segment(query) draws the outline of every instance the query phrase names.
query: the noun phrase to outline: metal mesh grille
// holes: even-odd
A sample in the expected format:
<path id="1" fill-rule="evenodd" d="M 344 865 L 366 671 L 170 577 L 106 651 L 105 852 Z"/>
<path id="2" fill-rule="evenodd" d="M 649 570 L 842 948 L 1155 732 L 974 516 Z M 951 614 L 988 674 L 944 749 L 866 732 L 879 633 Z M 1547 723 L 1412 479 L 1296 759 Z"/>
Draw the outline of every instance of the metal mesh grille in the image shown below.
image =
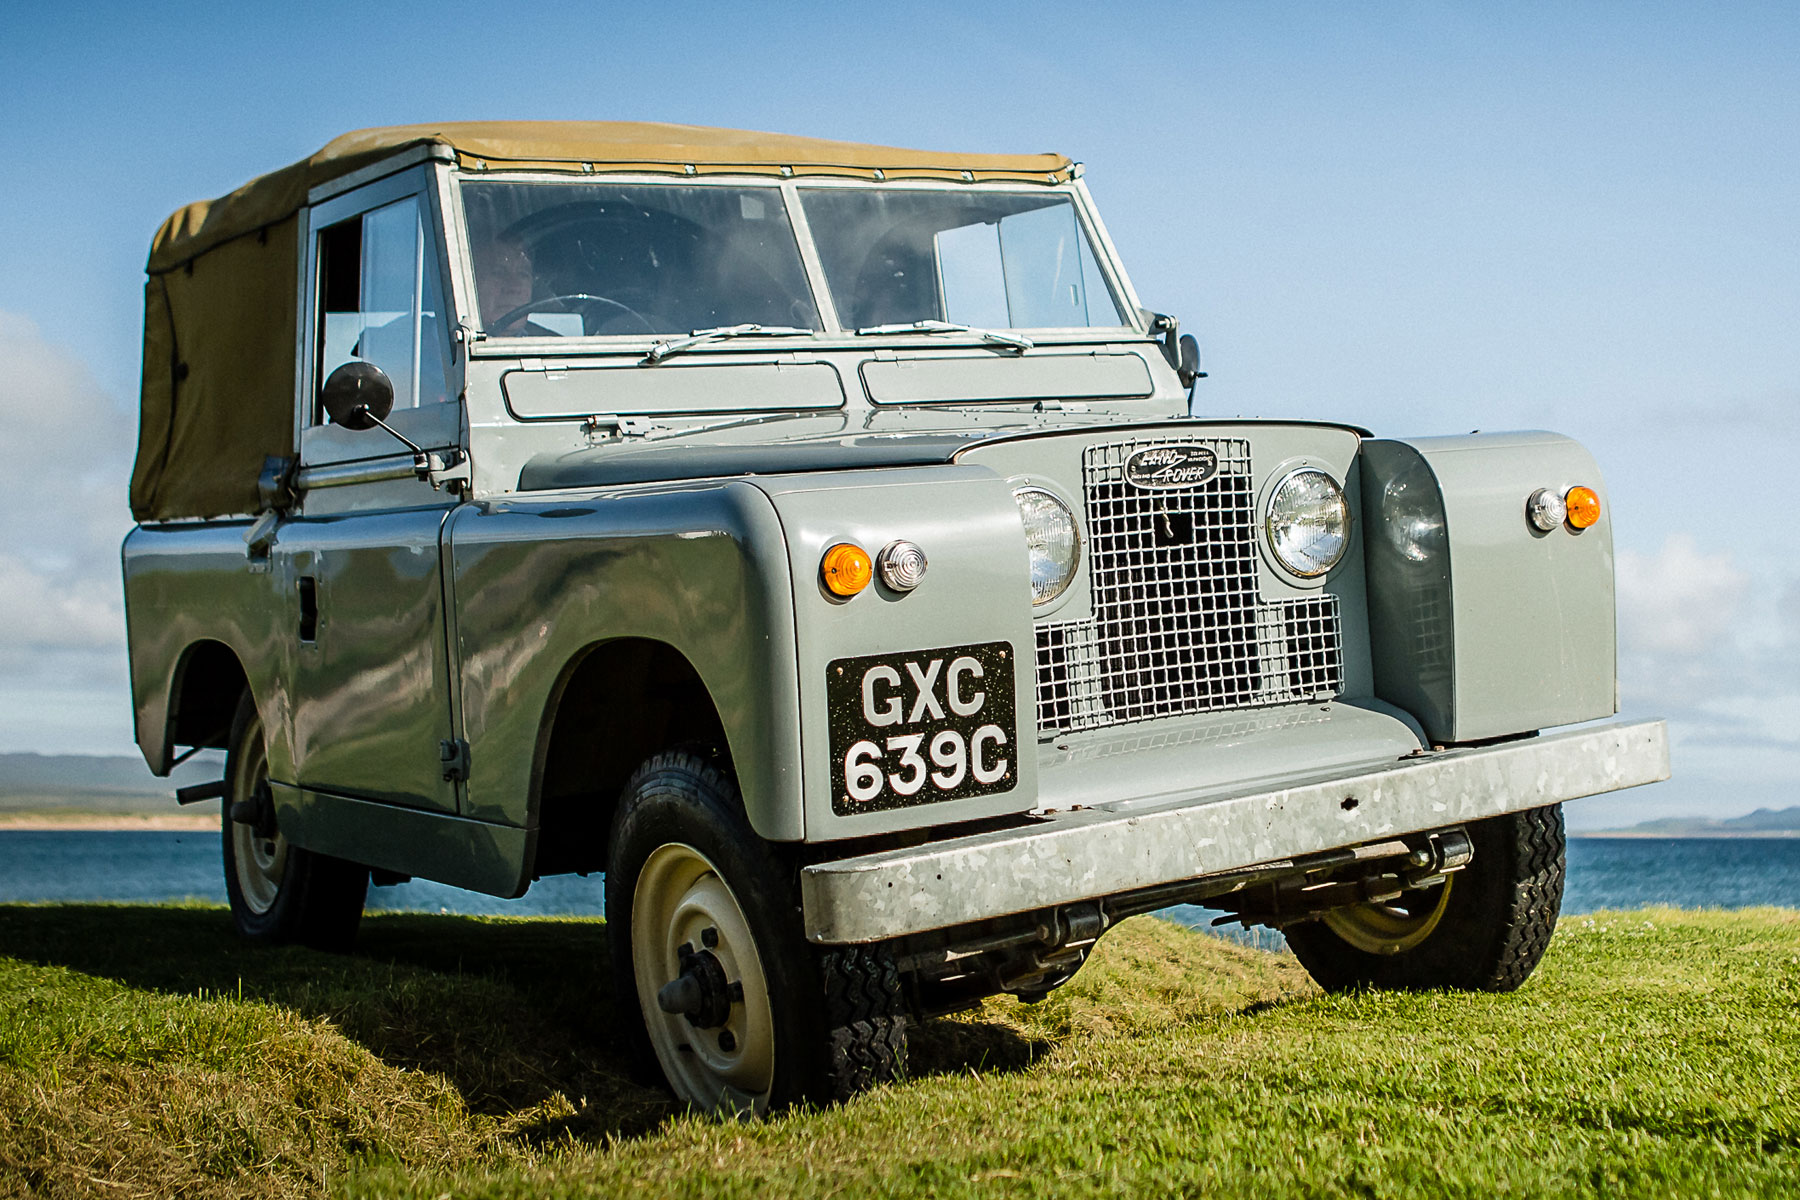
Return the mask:
<path id="1" fill-rule="evenodd" d="M 1337 693 L 1343 680 L 1337 597 L 1326 594 L 1265 604 L 1258 595 L 1254 483 L 1248 443 L 1239 439 L 1163 438 L 1090 446 L 1084 460 L 1093 621 L 1042 623 L 1037 627 L 1038 711 L 1040 730 L 1075 730 L 1202 711 L 1291 702 Z M 1218 472 L 1199 485 L 1148 490 L 1126 482 L 1124 463 L 1138 448 L 1178 443 L 1200 443 L 1217 454 Z"/>

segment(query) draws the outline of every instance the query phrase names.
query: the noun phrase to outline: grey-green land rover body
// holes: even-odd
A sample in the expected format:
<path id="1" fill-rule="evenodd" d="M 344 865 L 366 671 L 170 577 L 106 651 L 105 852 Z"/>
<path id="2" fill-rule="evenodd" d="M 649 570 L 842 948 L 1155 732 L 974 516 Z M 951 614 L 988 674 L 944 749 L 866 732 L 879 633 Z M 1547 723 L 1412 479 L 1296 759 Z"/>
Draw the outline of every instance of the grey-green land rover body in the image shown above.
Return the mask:
<path id="1" fill-rule="evenodd" d="M 793 889 L 786 899 L 825 974 L 875 952 L 914 1014 L 1002 990 L 1041 995 L 1119 915 L 1188 900 L 1293 929 L 1391 898 L 1372 878 L 1445 893 L 1478 823 L 1667 777 L 1662 724 L 1586 724 L 1616 712 L 1611 519 L 1598 465 L 1576 442 L 1547 432 L 1396 439 L 1341 425 L 1190 416 L 1193 368 L 1171 322 L 1140 306 L 1074 165 L 1056 156 L 953 156 L 660 126 L 467 125 L 366 132 L 220 201 L 172 217 L 153 251 L 147 304 L 145 430 L 123 555 L 138 743 L 158 773 L 197 746 L 226 747 L 251 718 L 263 773 L 225 796 L 225 838 L 255 825 L 262 877 L 236 885 L 254 919 L 282 903 L 284 852 L 515 897 L 547 873 L 616 871 L 622 800 L 643 791 L 646 763 L 701 763 Z M 696 1075 L 662 1064 L 676 1091 L 696 1103 L 751 1110 L 792 1097 L 727 1054 Z M 326 384 L 344 364 L 371 363 L 394 396 L 386 430 L 327 411 Z M 696 1030 L 738 1029 L 667 990 L 700 972 L 638 987 Z M 830 551 L 860 549 L 873 581 L 832 573 Z M 1404 956 L 1419 925 L 1401 902 L 1387 917 L 1414 920 L 1375 952 Z M 1284 556 L 1282 537 L 1336 556 L 1317 570 Z M 1288 492 L 1304 483 L 1316 507 L 1287 525 Z M 765 974 L 776 956 L 749 917 Z M 764 888 L 717 868 L 729 889 Z"/>

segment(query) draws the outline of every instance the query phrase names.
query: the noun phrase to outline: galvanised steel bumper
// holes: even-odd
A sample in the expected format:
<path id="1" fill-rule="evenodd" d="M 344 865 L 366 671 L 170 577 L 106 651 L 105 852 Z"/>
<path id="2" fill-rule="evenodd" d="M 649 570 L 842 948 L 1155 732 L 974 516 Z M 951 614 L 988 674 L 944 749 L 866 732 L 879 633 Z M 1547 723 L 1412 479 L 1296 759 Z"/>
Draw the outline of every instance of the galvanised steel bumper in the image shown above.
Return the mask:
<path id="1" fill-rule="evenodd" d="M 1664 721 L 1592 727 L 1485 747 L 1426 753 L 1375 767 L 1292 780 L 1237 795 L 1212 789 L 1142 810 L 1121 805 L 1054 813 L 1031 825 L 814 865 L 801 873 L 807 937 L 820 944 L 869 942 L 1128 892 L 1660 781 L 1670 776 Z"/>

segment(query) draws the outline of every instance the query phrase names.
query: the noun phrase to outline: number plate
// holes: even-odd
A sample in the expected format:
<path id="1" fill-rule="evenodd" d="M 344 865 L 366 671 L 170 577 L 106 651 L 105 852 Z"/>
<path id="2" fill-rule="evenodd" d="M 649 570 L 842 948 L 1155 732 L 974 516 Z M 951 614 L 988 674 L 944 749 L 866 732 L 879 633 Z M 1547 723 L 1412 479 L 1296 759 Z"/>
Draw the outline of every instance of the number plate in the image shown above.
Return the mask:
<path id="1" fill-rule="evenodd" d="M 838 659 L 826 668 L 834 812 L 843 815 L 1005 792 L 1016 786 L 1018 769 L 1013 650 L 1007 642 Z"/>

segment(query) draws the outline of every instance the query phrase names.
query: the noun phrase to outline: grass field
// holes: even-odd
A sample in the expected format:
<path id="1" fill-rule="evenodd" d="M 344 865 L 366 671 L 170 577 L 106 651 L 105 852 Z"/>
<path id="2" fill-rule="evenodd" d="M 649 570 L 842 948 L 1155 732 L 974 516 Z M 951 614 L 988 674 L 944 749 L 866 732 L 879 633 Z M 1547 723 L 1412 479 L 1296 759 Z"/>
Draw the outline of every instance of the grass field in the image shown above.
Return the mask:
<path id="1" fill-rule="evenodd" d="M 915 1031 L 914 1078 L 835 1109 L 797 1113 L 756 1125 L 723 1125 L 675 1113 L 659 1093 L 627 1082 L 616 1062 L 599 923 L 403 915 L 370 917 L 355 958 L 241 946 L 223 910 L 191 907 L 0 906 L 0 1195 L 87 1196 L 963 1196 L 1319 1196 L 1800 1195 L 1800 913 L 1644 911 L 1565 920 L 1538 975 L 1515 995 L 1320 996 L 1293 961 L 1143 918 L 1112 932 L 1078 980 L 1033 1009 L 1009 1000 Z"/>

